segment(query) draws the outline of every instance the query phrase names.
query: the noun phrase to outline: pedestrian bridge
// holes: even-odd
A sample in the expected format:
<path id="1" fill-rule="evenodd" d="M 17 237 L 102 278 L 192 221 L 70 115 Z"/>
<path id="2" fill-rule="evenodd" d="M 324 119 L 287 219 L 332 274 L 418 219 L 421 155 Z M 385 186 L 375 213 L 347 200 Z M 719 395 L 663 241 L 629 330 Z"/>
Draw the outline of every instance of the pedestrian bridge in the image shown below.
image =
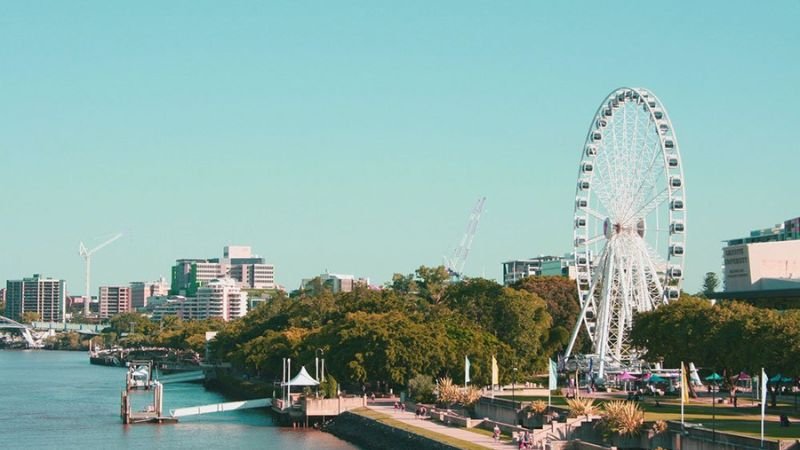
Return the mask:
<path id="1" fill-rule="evenodd" d="M 31 328 L 28 326 L 3 316 L 0 316 L 0 329 L 18 329 L 21 333 L 27 344 L 29 348 L 41 348 L 42 346 L 41 342 L 35 340 L 31 332 Z"/>

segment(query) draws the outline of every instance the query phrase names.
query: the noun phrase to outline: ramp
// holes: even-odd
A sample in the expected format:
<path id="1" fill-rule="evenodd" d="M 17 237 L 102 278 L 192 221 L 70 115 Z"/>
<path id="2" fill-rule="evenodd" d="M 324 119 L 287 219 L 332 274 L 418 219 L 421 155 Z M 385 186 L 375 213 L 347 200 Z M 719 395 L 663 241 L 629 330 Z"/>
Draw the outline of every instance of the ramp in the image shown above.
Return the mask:
<path id="1" fill-rule="evenodd" d="M 189 416 L 212 413 L 221 412 L 272 406 L 272 398 L 261 398 L 263 399 L 258 399 L 243 401 L 213 404 L 175 409 L 170 411 L 171 416 L 175 418 Z"/>
<path id="2" fill-rule="evenodd" d="M 188 382 L 197 381 L 201 381 L 205 379 L 205 372 L 201 371 L 195 371 L 172 374 L 159 377 L 159 381 L 163 384 L 174 383 Z"/>

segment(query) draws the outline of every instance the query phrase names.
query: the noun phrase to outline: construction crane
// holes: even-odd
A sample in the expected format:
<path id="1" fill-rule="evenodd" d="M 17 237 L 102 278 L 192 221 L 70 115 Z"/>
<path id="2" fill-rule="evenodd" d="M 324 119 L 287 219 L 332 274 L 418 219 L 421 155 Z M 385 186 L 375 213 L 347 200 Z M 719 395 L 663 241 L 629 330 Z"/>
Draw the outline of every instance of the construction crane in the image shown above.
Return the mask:
<path id="1" fill-rule="evenodd" d="M 460 280 L 463 274 L 463 269 L 471 247 L 484 206 L 486 197 L 480 197 L 473 208 L 463 237 L 459 245 L 454 250 L 450 258 L 444 257 L 445 262 L 445 266 L 449 274 L 456 280 Z"/>
<path id="2" fill-rule="evenodd" d="M 91 257 L 94 253 L 122 237 L 122 233 L 117 233 L 116 235 L 90 250 L 85 246 L 83 242 L 80 242 L 79 251 L 80 256 L 84 258 L 86 267 L 85 280 L 85 293 L 86 297 L 84 303 L 84 316 L 88 317 L 90 313 L 91 294 L 90 287 Z"/>

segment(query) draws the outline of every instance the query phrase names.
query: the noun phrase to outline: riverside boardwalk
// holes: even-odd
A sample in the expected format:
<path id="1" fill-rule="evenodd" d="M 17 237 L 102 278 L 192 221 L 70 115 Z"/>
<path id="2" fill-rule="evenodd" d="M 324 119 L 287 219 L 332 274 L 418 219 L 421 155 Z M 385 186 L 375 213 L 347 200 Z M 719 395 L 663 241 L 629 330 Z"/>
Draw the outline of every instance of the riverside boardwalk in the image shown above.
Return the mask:
<path id="1" fill-rule="evenodd" d="M 470 431 L 463 428 L 451 427 L 426 419 L 416 417 L 414 411 L 395 410 L 393 402 L 368 402 L 367 407 L 369 409 L 386 415 L 397 421 L 401 422 L 407 425 L 425 430 L 459 440 L 468 442 L 474 445 L 485 448 L 510 448 L 515 447 L 512 443 L 506 440 L 496 441 L 490 436 Z"/>

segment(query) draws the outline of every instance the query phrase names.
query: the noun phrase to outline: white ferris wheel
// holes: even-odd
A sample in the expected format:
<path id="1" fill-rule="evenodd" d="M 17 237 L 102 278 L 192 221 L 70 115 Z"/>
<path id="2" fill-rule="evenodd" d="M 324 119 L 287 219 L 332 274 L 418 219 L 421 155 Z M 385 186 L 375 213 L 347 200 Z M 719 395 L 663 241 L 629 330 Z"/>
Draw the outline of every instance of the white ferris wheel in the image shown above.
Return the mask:
<path id="1" fill-rule="evenodd" d="M 609 94 L 594 116 L 582 151 L 578 174 L 574 214 L 574 250 L 577 282 L 581 312 L 572 333 L 566 356 L 570 358 L 579 330 L 585 327 L 591 340 L 593 369 L 601 379 L 607 371 L 629 367 L 638 357 L 628 338 L 634 312 L 651 310 L 678 298 L 683 273 L 686 233 L 686 197 L 682 163 L 674 130 L 666 110 L 654 94 L 643 88 L 619 88 Z"/>

